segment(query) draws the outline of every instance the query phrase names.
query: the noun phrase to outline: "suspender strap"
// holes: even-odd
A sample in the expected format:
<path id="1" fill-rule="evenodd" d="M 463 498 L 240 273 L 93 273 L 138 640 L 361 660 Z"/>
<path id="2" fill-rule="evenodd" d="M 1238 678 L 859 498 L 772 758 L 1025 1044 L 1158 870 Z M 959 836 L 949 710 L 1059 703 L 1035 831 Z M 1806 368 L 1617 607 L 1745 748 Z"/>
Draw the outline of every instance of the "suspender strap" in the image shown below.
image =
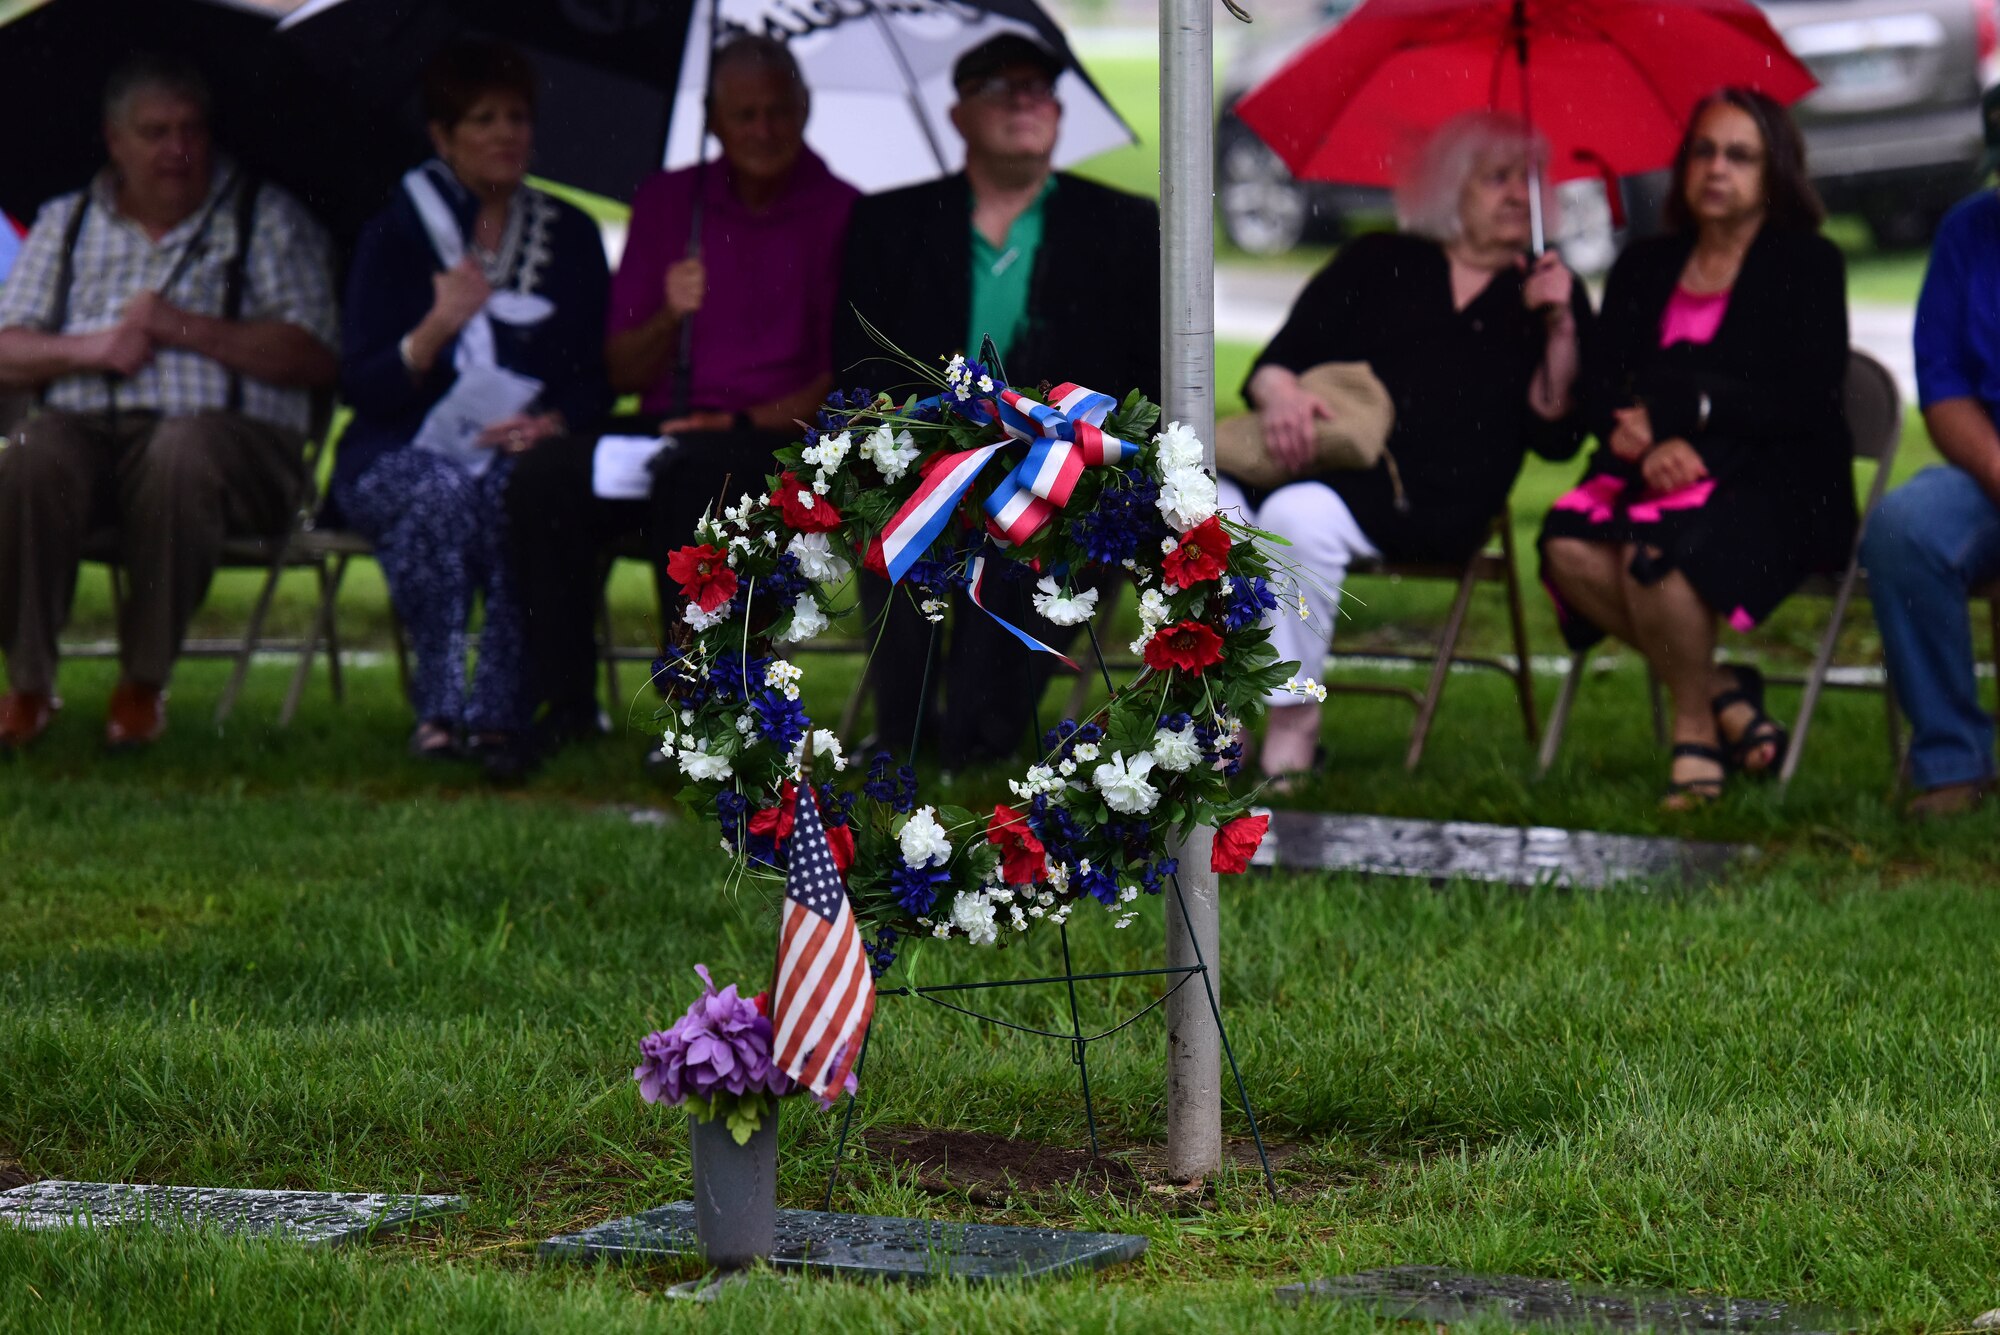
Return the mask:
<path id="1" fill-rule="evenodd" d="M 86 189 L 81 195 L 77 206 L 65 228 L 56 277 L 53 309 L 51 319 L 51 332 L 60 333 L 67 321 L 75 275 L 75 253 L 91 203 L 90 191 Z M 41 399 L 45 404 L 49 387 L 46 383 L 41 390 Z"/>
<path id="2" fill-rule="evenodd" d="M 256 204 L 261 182 L 247 171 L 239 181 L 235 203 L 236 245 L 225 272 L 225 288 L 221 315 L 225 320 L 236 321 L 241 317 L 249 252 L 254 240 L 253 226 Z M 226 408 L 233 413 L 241 412 L 243 404 L 242 374 L 231 371 Z"/>

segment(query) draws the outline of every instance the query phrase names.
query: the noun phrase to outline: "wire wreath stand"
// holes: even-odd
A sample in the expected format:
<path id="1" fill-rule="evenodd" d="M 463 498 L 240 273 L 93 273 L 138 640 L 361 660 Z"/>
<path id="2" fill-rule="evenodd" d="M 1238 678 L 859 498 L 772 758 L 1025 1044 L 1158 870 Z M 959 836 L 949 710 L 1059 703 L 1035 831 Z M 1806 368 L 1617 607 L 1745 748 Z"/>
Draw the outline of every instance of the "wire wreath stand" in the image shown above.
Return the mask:
<path id="1" fill-rule="evenodd" d="M 1274 1202 L 1279 1193 L 1254 1110 L 1222 1018 L 1211 972 L 1191 927 L 1188 939 L 1197 963 L 1188 965 L 1077 974 L 1073 969 L 1065 922 L 1059 926 L 1063 972 L 1039 977 L 877 989 L 876 996 L 914 998 L 1001 1028 L 1069 1043 L 1080 1084 L 1093 1159 L 1102 1157 L 1088 1070 L 1088 1045 L 1115 1035 L 1158 1008 L 1193 979 L 1199 976 L 1255 1144 L 1265 1184 Z M 1070 1024 L 1068 1033 L 1026 1025 L 976 1010 L 945 998 L 967 992 L 1059 984 L 1066 986 Z M 1077 983 L 1166 976 L 1176 981 L 1142 1009 L 1099 1032 L 1087 1035 L 1082 1031 L 1077 994 Z M 821 1209 L 830 1213 L 849 1136 L 857 1095 L 847 1094 Z M 918 699 L 927 696 L 937 634 L 934 624 Z M 1093 626 L 1086 624 L 1107 691 L 1115 694 Z M 1191 920 L 1177 873 L 1169 875 L 1184 923 Z M 864 1035 L 854 1070 L 858 1077 L 865 1063 L 874 1025 Z M 918 708 L 918 724 L 910 743 L 909 760 L 914 766 L 924 710 Z M 1037 704 L 1036 735 L 1042 734 Z"/>

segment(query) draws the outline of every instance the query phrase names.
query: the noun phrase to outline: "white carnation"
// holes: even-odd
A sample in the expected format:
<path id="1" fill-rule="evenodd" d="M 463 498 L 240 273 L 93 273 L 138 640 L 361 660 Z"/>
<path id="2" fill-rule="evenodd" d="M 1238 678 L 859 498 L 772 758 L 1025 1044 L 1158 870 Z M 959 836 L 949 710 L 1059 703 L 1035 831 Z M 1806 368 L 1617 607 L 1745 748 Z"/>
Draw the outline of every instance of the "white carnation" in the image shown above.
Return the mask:
<path id="1" fill-rule="evenodd" d="M 684 621 L 697 633 L 702 632 L 722 623 L 728 619 L 729 603 L 721 604 L 714 613 L 703 611 L 697 603 L 689 602 L 684 609 Z"/>
<path id="2" fill-rule="evenodd" d="M 1159 768 L 1177 773 L 1187 771 L 1201 761 L 1201 750 L 1191 724 L 1178 730 L 1157 729 L 1150 755 Z"/>
<path id="3" fill-rule="evenodd" d="M 1173 422 L 1155 437 L 1158 448 L 1158 465 L 1161 472 L 1167 474 L 1186 469 L 1201 469 L 1205 463 L 1203 446 L 1193 429 L 1179 422 Z"/>
<path id="4" fill-rule="evenodd" d="M 833 550 L 829 537 L 826 533 L 795 534 L 785 549 L 797 559 L 801 573 L 808 579 L 818 582 L 832 582 L 845 578 L 851 569 L 849 563 Z"/>
<path id="5" fill-rule="evenodd" d="M 1087 621 L 1094 615 L 1100 592 L 1092 587 L 1074 596 L 1064 594 L 1052 577 L 1044 576 L 1038 582 L 1032 600 L 1036 612 L 1058 626 L 1074 626 Z"/>
<path id="6" fill-rule="evenodd" d="M 809 640 L 817 636 L 830 624 L 811 593 L 802 593 L 795 599 L 791 620 L 784 632 L 774 637 L 778 642 L 797 643 Z"/>
<path id="7" fill-rule="evenodd" d="M 698 748 L 681 748 L 677 755 L 679 765 L 685 776 L 697 781 L 720 780 L 729 778 L 734 773 L 730 760 L 726 757 L 707 754 Z"/>
<path id="8" fill-rule="evenodd" d="M 958 892 L 952 907 L 951 916 L 952 926 L 963 933 L 975 945 L 993 944 L 997 939 L 994 905 L 986 895 L 974 889 Z"/>
<path id="9" fill-rule="evenodd" d="M 862 457 L 873 462 L 885 481 L 893 483 L 900 479 L 921 453 L 908 429 L 892 433 L 891 428 L 884 424 L 864 439 L 860 447 Z"/>
<path id="10" fill-rule="evenodd" d="M 1114 752 L 1111 760 L 1097 766 L 1092 775 L 1093 782 L 1111 810 L 1125 815 L 1140 815 L 1151 811 L 1158 801 L 1159 793 L 1146 779 L 1155 762 L 1151 754 L 1144 754 L 1128 759 L 1119 752 Z"/>
<path id="11" fill-rule="evenodd" d="M 1169 527 L 1178 532 L 1186 532 L 1216 514 L 1218 495 L 1215 480 L 1204 469 L 1193 467 L 1177 469 L 1166 474 L 1162 481 L 1156 505 Z"/>
<path id="12" fill-rule="evenodd" d="M 899 833 L 899 843 L 905 863 L 914 868 L 944 865 L 951 857 L 952 847 L 943 828 L 935 818 L 935 808 L 926 805 L 914 812 Z"/>
<path id="13" fill-rule="evenodd" d="M 830 764 L 834 772 L 844 771 L 848 765 L 838 737 L 834 732 L 824 729 L 815 729 L 811 735 L 814 768 L 817 773 L 824 773 L 823 765 Z M 803 737 L 794 746 L 791 758 L 796 770 L 803 758 L 806 743 Z"/>

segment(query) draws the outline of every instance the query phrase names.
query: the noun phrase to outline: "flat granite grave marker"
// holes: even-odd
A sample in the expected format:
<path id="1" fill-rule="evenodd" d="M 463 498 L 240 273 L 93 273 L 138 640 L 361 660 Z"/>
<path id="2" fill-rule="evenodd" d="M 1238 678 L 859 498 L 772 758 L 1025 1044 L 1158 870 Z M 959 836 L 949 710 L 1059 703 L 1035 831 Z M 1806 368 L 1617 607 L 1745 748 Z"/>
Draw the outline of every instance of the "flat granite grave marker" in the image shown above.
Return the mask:
<path id="1" fill-rule="evenodd" d="M 1468 1274 L 1444 1267 L 1412 1265 L 1364 1271 L 1279 1288 L 1277 1298 L 1290 1306 L 1312 1299 L 1363 1307 L 1386 1319 L 1420 1321 L 1441 1325 L 1498 1318 L 1520 1325 L 1584 1326 L 1617 1331 L 1722 1331 L 1767 1332 L 1771 1335 L 1839 1335 L 1863 1324 L 1846 1313 L 1777 1301 L 1648 1290 L 1622 1291 L 1525 1276 Z"/>
<path id="2" fill-rule="evenodd" d="M 48 1180 L 0 1193 L 0 1223 L 31 1229 L 50 1229 L 75 1226 L 102 1228 L 149 1224 L 162 1227 L 211 1227 L 230 1234 L 279 1236 L 310 1246 L 335 1246 L 432 1217 L 464 1211 L 463 1197 L 442 1195 L 396 1195 L 94 1183 Z"/>
<path id="3" fill-rule="evenodd" d="M 997 1278 L 1032 1278 L 1078 1269 L 1098 1269 L 1139 1257 L 1148 1245 L 1143 1236 L 1057 1230 L 781 1209 L 777 1214 L 776 1245 L 770 1264 L 779 1269 L 801 1269 L 858 1277 L 920 1281 L 948 1275 L 973 1282 Z M 692 1202 L 679 1202 L 545 1241 L 539 1249 L 544 1256 L 625 1261 L 699 1260 Z"/>
<path id="4" fill-rule="evenodd" d="M 1717 879 L 1736 861 L 1755 853 L 1753 846 L 1685 841 L 1543 827 L 1510 827 L 1485 824 L 1274 810 L 1269 832 L 1251 865 L 1268 868 L 1354 871 L 1443 882 L 1456 879 L 1529 887 L 1548 885 L 1591 890 L 1654 881 L 1698 882 Z"/>

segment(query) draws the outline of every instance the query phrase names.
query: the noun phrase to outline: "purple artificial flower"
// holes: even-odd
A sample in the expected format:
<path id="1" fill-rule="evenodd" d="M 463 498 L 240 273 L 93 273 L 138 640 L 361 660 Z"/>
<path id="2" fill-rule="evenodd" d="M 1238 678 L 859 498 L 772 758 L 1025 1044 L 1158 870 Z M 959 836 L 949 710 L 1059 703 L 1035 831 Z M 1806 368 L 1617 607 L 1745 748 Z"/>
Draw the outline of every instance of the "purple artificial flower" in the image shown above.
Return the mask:
<path id="1" fill-rule="evenodd" d="M 695 966 L 706 987 L 704 992 L 669 1030 L 647 1035 L 641 1042 L 642 1061 L 633 1073 L 646 1102 L 679 1105 L 691 1097 L 709 1100 L 720 1094 L 743 1096 L 762 1092 L 781 1097 L 794 1092 L 794 1081 L 772 1062 L 773 1028 L 754 1000 L 741 997 L 735 984 L 718 991 L 704 965 Z"/>

